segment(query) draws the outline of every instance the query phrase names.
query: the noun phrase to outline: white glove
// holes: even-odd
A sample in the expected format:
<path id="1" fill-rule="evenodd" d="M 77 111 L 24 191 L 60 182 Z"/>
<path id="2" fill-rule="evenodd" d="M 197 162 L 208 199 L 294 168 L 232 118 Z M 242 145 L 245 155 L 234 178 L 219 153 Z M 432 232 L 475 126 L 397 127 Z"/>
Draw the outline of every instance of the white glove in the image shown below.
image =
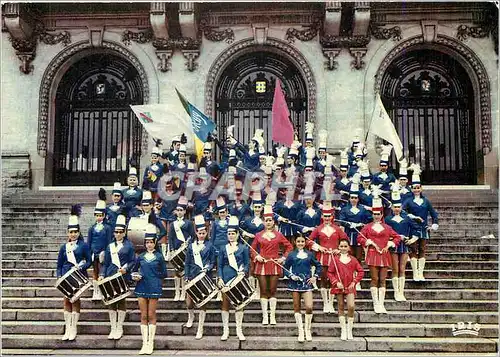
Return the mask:
<path id="1" fill-rule="evenodd" d="M 415 219 L 416 217 L 416 216 L 412 214 L 408 214 L 408 217 L 411 219 Z"/>
<path id="2" fill-rule="evenodd" d="M 244 274 L 244 266 L 242 265 L 241 264 L 238 270 L 239 273 L 243 272 Z"/>
<path id="3" fill-rule="evenodd" d="M 167 245 L 166 243 L 162 243 L 161 246 L 161 252 L 165 260 L 169 260 L 167 258 Z"/>
<path id="4" fill-rule="evenodd" d="M 439 227 L 439 225 L 435 223 L 431 225 L 431 229 L 434 231 L 437 231 Z"/>
<path id="5" fill-rule="evenodd" d="M 299 281 L 300 279 L 300 277 L 294 274 L 293 273 L 290 277 L 291 279 L 295 281 Z"/>
<path id="6" fill-rule="evenodd" d="M 99 263 L 103 264 L 104 262 L 104 260 L 105 252 L 103 251 L 99 253 Z"/>
<path id="7" fill-rule="evenodd" d="M 85 264 L 86 264 L 86 260 L 83 260 L 78 263 L 78 268 L 81 269 L 82 269 Z"/>
<path id="8" fill-rule="evenodd" d="M 365 246 L 369 247 L 367 246 L 372 245 L 373 245 L 373 241 L 370 239 L 368 239 L 365 244 Z"/>
<path id="9" fill-rule="evenodd" d="M 237 144 L 237 140 L 232 136 L 227 139 L 227 140 L 231 145 L 235 145 Z"/>

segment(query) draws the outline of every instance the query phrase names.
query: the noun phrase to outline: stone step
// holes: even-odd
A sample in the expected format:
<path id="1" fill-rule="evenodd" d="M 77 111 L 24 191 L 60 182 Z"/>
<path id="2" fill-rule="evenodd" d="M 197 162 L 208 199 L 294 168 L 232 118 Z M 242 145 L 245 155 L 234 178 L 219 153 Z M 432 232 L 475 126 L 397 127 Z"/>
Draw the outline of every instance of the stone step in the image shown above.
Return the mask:
<path id="1" fill-rule="evenodd" d="M 498 324 L 498 311 L 398 311 L 391 311 L 387 314 L 377 314 L 372 310 L 355 310 L 355 322 L 370 323 L 412 323 L 446 323 L 453 324 L 461 321 L 485 324 Z M 62 316 L 62 300 L 60 300 L 61 307 L 54 309 L 2 309 L 2 321 L 53 321 L 55 317 L 59 320 Z M 169 310 L 157 309 L 157 321 L 171 321 L 182 322 L 187 320 L 187 314 L 185 308 L 176 310 Z M 109 321 L 108 309 L 100 309 L 84 310 L 80 317 L 80 321 Z M 318 323 L 323 322 L 338 322 L 338 314 L 326 314 L 321 311 L 314 311 L 314 321 Z M 248 308 L 245 311 L 245 322 L 261 322 L 262 316 L 260 308 L 252 310 Z M 277 310 L 276 315 L 279 323 L 291 323 L 295 322 L 293 310 L 287 311 Z M 207 310 L 206 322 L 221 322 L 220 308 L 212 310 Z M 140 321 L 140 316 L 139 310 L 128 310 L 127 321 Z M 234 322 L 234 316 L 231 312 L 229 320 Z"/>
<path id="2" fill-rule="evenodd" d="M 232 335 L 228 341 L 221 341 L 219 336 L 208 336 L 196 341 L 192 336 L 167 336 L 158 334 L 155 340 L 155 351 L 170 350 L 246 350 L 307 351 L 396 351 L 400 352 L 405 351 L 454 352 L 458 351 L 465 352 L 495 352 L 497 347 L 495 340 L 483 338 L 472 338 L 468 339 L 448 337 L 416 337 L 412 338 L 392 337 L 357 337 L 350 341 L 342 341 L 338 338 L 324 337 L 316 337 L 313 341 L 305 343 L 298 343 L 296 337 L 251 336 L 245 341 L 238 341 L 236 337 Z M 60 336 L 48 335 L 4 335 L 3 340 L 3 348 L 21 348 L 58 349 L 62 348 L 81 349 L 132 349 L 139 350 L 142 344 L 141 336 L 125 336 L 117 341 L 103 337 L 96 342 L 94 335 L 79 335 L 75 341 L 61 341 Z"/>
<path id="3" fill-rule="evenodd" d="M 499 308 L 497 301 L 479 300 L 418 300 L 402 302 L 393 301 L 388 299 L 385 304 L 387 311 L 420 311 L 424 310 L 465 311 L 495 311 Z M 19 298 L 2 298 L 2 309 L 54 309 L 61 306 L 61 298 Z M 186 303 L 179 301 L 169 301 L 165 299 L 161 299 L 158 303 L 158 309 L 177 309 L 182 310 Z M 99 309 L 104 306 L 101 301 L 93 301 L 84 297 L 81 301 L 84 309 Z M 356 299 L 356 308 L 361 311 L 374 309 L 373 308 L 371 299 Z M 292 299 L 283 299 L 279 301 L 279 309 L 293 310 L 293 303 Z M 315 311 L 320 311 L 324 305 L 320 299 L 315 299 L 313 303 L 313 307 Z M 137 300 L 134 298 L 127 298 L 128 306 L 138 310 Z M 256 309 L 260 308 L 260 301 L 255 300 L 248 304 L 249 309 Z M 219 301 L 211 301 L 207 303 L 207 308 L 214 309 L 221 305 Z"/>
<path id="4" fill-rule="evenodd" d="M 389 324 L 367 323 L 356 323 L 355 328 L 355 336 L 360 337 L 380 337 L 384 336 L 429 337 L 449 337 L 451 328 L 449 324 L 419 324 L 401 323 Z M 2 334 L 57 335 L 64 335 L 64 321 L 3 321 L 2 326 Z M 249 336 L 296 336 L 297 328 L 295 323 L 280 323 L 275 326 L 264 326 L 258 322 L 248 322 L 244 319 L 244 335 Z M 165 335 L 179 335 L 192 336 L 196 335 L 197 321 L 195 318 L 195 324 L 190 328 L 183 327 L 183 322 L 161 322 L 157 323 L 158 334 Z M 84 335 L 94 335 L 99 339 L 108 334 L 110 330 L 109 322 L 104 321 L 100 322 L 83 322 L 78 324 L 79 334 Z M 313 320 L 312 329 L 312 336 L 321 336 L 340 337 L 340 325 L 333 320 L 331 323 L 319 323 Z M 220 322 L 207 322 L 204 326 L 204 336 L 222 336 L 222 326 Z M 498 326 L 494 324 L 480 324 L 480 336 L 484 338 L 493 338 L 498 337 Z M 132 322 L 124 322 L 124 336 L 141 335 L 139 324 Z M 235 324 L 230 322 L 230 330 L 235 329 Z M 457 337 L 469 338 L 469 335 L 458 335 Z"/>
<path id="5" fill-rule="evenodd" d="M 445 294 L 449 299 L 456 300 L 498 300 L 498 291 L 494 289 L 440 289 L 440 294 Z M 2 287 L 2 293 L 3 297 L 17 297 L 21 298 L 32 297 L 61 297 L 61 293 L 56 288 L 50 287 Z M 405 289 L 405 295 L 408 300 L 431 300 L 437 298 L 436 291 L 432 290 L 416 289 Z M 290 293 L 284 286 L 278 286 L 276 297 L 279 299 L 290 298 Z M 357 299 L 371 299 L 371 294 L 369 289 L 364 289 L 357 292 Z M 165 287 L 163 290 L 163 298 L 173 299 L 174 295 L 174 289 Z M 388 281 L 387 288 L 387 300 L 393 299 L 392 283 Z M 93 295 L 89 288 L 82 296 L 84 298 L 89 298 Z M 134 291 L 133 286 L 130 291 Z M 315 295 L 319 294 L 315 292 Z"/>

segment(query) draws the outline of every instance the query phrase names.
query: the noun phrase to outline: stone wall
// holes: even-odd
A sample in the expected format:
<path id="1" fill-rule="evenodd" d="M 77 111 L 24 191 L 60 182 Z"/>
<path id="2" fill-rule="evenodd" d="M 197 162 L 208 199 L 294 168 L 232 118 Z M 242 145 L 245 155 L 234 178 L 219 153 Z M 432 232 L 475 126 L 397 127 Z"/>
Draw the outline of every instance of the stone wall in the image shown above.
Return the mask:
<path id="1" fill-rule="evenodd" d="M 28 190 L 32 188 L 32 173 L 30 161 L 30 156 L 28 152 L 2 152 L 2 194 L 3 196 L 19 192 L 24 190 Z"/>

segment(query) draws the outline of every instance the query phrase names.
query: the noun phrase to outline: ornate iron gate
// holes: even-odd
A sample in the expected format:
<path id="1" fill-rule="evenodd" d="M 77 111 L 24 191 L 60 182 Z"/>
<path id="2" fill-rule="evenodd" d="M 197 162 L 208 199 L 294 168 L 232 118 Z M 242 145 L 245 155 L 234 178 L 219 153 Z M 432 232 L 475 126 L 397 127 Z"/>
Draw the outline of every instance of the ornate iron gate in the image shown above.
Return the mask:
<path id="1" fill-rule="evenodd" d="M 474 111 L 474 102 L 472 84 L 464 68 L 455 60 L 446 54 L 427 49 L 409 52 L 394 61 L 388 69 L 382 81 L 381 92 L 383 102 L 394 123 L 403 144 L 405 155 L 410 161 L 419 163 L 422 169 L 422 179 L 424 183 L 443 184 L 475 184 L 477 179 L 475 152 Z"/>
<path id="2" fill-rule="evenodd" d="M 290 112 L 290 118 L 300 139 L 303 139 L 304 131 L 304 125 L 307 119 L 307 88 L 305 82 L 295 65 L 288 59 L 272 52 L 262 51 L 244 54 L 233 61 L 224 71 L 217 85 L 215 103 L 216 112 L 215 119 L 221 140 L 226 140 L 226 127 L 235 124 L 235 137 L 244 144 L 248 143 L 254 135 L 255 129 L 263 129 L 268 152 L 272 149 L 272 104 L 276 78 L 281 80 Z"/>
<path id="3" fill-rule="evenodd" d="M 129 159 L 133 159 L 139 166 L 141 150 L 142 127 L 128 105 L 143 104 L 142 83 L 136 68 L 123 58 L 107 53 L 98 53 L 85 57 L 73 65 L 64 75 L 59 85 L 56 97 L 56 116 L 54 185 L 76 185 L 111 184 L 118 180 L 125 184 L 129 165 Z"/>

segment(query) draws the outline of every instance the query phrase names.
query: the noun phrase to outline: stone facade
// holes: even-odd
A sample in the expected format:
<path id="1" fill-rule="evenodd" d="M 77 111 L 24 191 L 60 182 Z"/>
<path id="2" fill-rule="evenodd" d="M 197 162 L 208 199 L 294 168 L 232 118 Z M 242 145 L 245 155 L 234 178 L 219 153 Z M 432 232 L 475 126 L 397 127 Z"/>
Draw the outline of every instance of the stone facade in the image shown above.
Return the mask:
<path id="1" fill-rule="evenodd" d="M 469 75 L 475 94 L 474 126 L 478 161 L 478 183 L 498 187 L 498 73 L 495 20 L 487 18 L 488 10 L 480 3 L 437 3 L 426 5 L 422 3 L 405 3 L 404 12 L 401 3 L 351 3 L 347 9 L 339 2 L 322 3 L 270 4 L 259 6 L 251 3 L 217 4 L 183 3 L 179 4 L 145 3 L 115 13 L 111 4 L 91 13 L 81 4 L 74 4 L 71 11 L 60 6 L 51 12 L 37 11 L 36 5 L 4 4 L 2 23 L 2 152 L 26 152 L 28 156 L 2 156 L 5 170 L 13 161 L 32 181 L 32 188 L 52 185 L 55 117 L 54 98 L 58 83 L 69 66 L 88 51 L 102 48 L 120 53 L 133 63 L 146 84 L 144 104 L 153 103 L 171 104 L 179 100 L 173 93 L 174 85 L 196 106 L 213 116 L 214 104 L 214 87 L 225 66 L 242 52 L 269 49 L 292 59 L 307 84 L 309 119 L 314 120 L 318 130 L 325 129 L 330 133 L 329 149 L 335 151 L 349 145 L 355 129 L 368 130 L 376 93 L 380 88 L 380 80 L 392 59 L 417 45 L 444 52 L 458 59 Z M 376 139 L 370 135 L 368 141 L 373 164 L 379 159 L 375 151 Z M 153 143 L 145 137 L 142 164 L 147 162 L 147 147 Z M 14 185 L 3 181 L 4 186 Z"/>

